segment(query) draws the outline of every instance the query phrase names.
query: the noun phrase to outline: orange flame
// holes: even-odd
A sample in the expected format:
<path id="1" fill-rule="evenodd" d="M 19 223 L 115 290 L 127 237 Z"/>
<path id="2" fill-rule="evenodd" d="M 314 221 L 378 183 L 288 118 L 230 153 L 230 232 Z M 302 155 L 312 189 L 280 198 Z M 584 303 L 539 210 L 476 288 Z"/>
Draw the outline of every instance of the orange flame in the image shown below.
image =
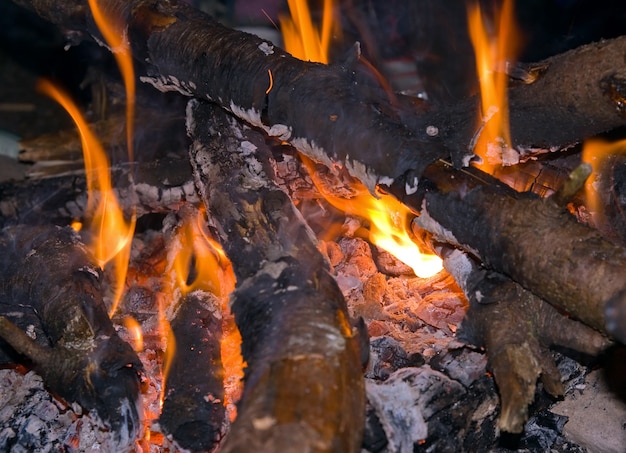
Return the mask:
<path id="1" fill-rule="evenodd" d="M 468 18 L 470 37 L 475 50 L 476 66 L 480 83 L 481 99 L 481 129 L 476 141 L 473 145 L 475 152 L 483 161 L 475 165 L 483 171 L 492 174 L 497 166 L 510 164 L 515 162 L 507 162 L 507 154 L 512 153 L 509 125 L 509 117 L 507 91 L 507 74 L 503 66 L 506 62 L 511 60 L 518 44 L 517 36 L 519 36 L 513 18 L 513 0 L 505 0 L 497 22 L 494 26 L 490 34 L 487 30 L 480 7 L 477 3 L 469 7 Z"/>
<path id="2" fill-rule="evenodd" d="M 338 209 L 348 214 L 370 220 L 369 241 L 382 248 L 413 269 L 416 275 L 422 278 L 427 278 L 442 270 L 442 261 L 437 255 L 422 253 L 413 239 L 409 228 L 410 220 L 414 215 L 406 206 L 390 195 L 379 193 L 379 198 L 374 197 L 363 184 L 355 180 L 351 187 L 356 195 L 351 198 L 342 198 L 333 194 L 325 185 L 316 173 L 312 161 L 301 155 L 301 157 L 316 187 L 328 202 Z"/>
<path id="3" fill-rule="evenodd" d="M 222 295 L 222 287 L 218 270 L 221 263 L 229 263 L 220 245 L 210 237 L 203 227 L 204 212 L 198 211 L 197 219 L 186 218 L 178 231 L 177 237 L 172 245 L 178 249 L 175 255 L 173 265 L 177 281 L 176 285 L 185 294 L 196 289 L 201 289 L 209 291 L 217 295 Z"/>
<path id="4" fill-rule="evenodd" d="M 69 95 L 45 80 L 38 82 L 38 89 L 51 97 L 64 107 L 70 115 L 77 126 L 81 137 L 85 166 L 88 196 L 86 212 L 86 216 L 93 239 L 90 247 L 98 264 L 103 268 L 107 263 L 112 262 L 115 271 L 114 296 L 114 301 L 111 314 L 116 311 L 123 292 L 135 223 L 134 214 L 130 221 L 126 220 L 112 188 L 108 159 L 104 150 Z"/>
<path id="5" fill-rule="evenodd" d="M 220 345 L 222 363 L 224 370 L 224 383 L 225 393 L 224 404 L 228 409 L 229 416 L 233 421 L 236 414 L 234 403 L 238 400 L 242 390 L 243 371 L 244 365 L 240 350 L 241 337 L 228 306 L 228 295 L 234 290 L 235 278 L 231 264 L 221 246 L 206 230 L 207 223 L 205 209 L 199 209 L 195 218 L 192 214 L 185 216 L 170 247 L 173 254 L 174 287 L 180 289 L 183 295 L 195 290 L 209 291 L 222 299 L 222 324 L 223 332 Z M 164 361 L 163 378 L 165 382 L 175 348 L 170 346 L 174 340 L 171 333 L 167 339 L 167 349 Z M 169 325 L 164 325 L 163 333 L 168 331 Z M 161 317 L 165 318 L 165 308 Z"/>
<path id="6" fill-rule="evenodd" d="M 128 154 L 130 163 L 134 160 L 133 143 L 134 115 L 135 107 L 135 77 L 134 68 L 130 46 L 124 24 L 110 16 L 108 16 L 100 7 L 97 0 L 89 0 L 89 5 L 95 22 L 111 50 L 115 58 L 124 82 L 126 93 L 126 134 Z"/>
<path id="7" fill-rule="evenodd" d="M 334 24 L 333 17 L 333 4 L 332 0 L 324 0 L 321 30 L 316 29 L 313 23 L 307 1 L 305 0 L 288 0 L 290 16 L 281 16 L 280 21 L 285 49 L 295 57 L 304 60 L 328 64 L 328 54 Z"/>
<path id="8" fill-rule="evenodd" d="M 626 139 L 611 143 L 598 139 L 585 141 L 582 153 L 582 161 L 591 165 L 592 169 L 592 173 L 587 180 L 585 184 L 586 205 L 589 211 L 595 215 L 602 215 L 602 205 L 597 185 L 598 181 L 598 177 L 607 158 L 614 155 L 626 154 Z"/>

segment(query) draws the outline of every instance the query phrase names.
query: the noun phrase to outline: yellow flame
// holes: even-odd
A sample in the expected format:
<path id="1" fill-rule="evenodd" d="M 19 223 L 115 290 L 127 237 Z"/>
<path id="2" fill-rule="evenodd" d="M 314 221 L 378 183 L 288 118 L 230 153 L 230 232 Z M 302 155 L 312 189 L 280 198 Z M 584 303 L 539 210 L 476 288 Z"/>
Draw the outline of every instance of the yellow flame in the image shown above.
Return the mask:
<path id="1" fill-rule="evenodd" d="M 305 0 L 288 0 L 290 16 L 280 16 L 280 21 L 285 49 L 295 57 L 300 59 L 328 64 L 328 53 L 334 25 L 333 16 L 333 4 L 332 0 L 324 0 L 321 30 L 318 30 L 313 23 L 307 1 Z"/>
<path id="2" fill-rule="evenodd" d="M 89 246 L 98 264 L 103 268 L 107 263 L 112 262 L 115 271 L 114 294 L 114 301 L 111 313 L 115 313 L 123 292 L 135 223 L 134 214 L 130 221 L 126 220 L 112 188 L 109 162 L 105 152 L 99 141 L 93 133 L 77 107 L 68 95 L 48 81 L 42 79 L 38 84 L 38 89 L 51 97 L 61 105 L 70 115 L 77 126 L 80 134 L 84 157 L 88 195 L 86 213 L 89 229 L 93 239 Z"/>
<path id="3" fill-rule="evenodd" d="M 130 46 L 124 24 L 119 19 L 117 20 L 112 16 L 106 14 L 104 10 L 99 5 L 97 0 L 89 0 L 89 5 L 95 22 L 111 50 L 115 58 L 124 82 L 126 94 L 126 134 L 128 154 L 130 162 L 134 161 L 133 142 L 134 117 L 135 105 L 135 77 L 134 68 Z"/>
<path id="4" fill-rule="evenodd" d="M 481 104 L 480 121 L 482 129 L 474 146 L 474 150 L 483 162 L 475 165 L 483 171 L 492 174 L 497 167 L 502 164 L 502 154 L 511 149 L 511 140 L 509 126 L 509 116 L 507 90 L 507 76 L 504 66 L 506 62 L 511 60 L 518 44 L 518 34 L 513 18 L 513 0 L 505 0 L 497 22 L 489 34 L 483 19 L 483 14 L 477 2 L 468 8 L 468 21 L 470 36 L 475 52 L 476 66 L 480 84 L 481 98 Z"/>
<path id="5" fill-rule="evenodd" d="M 417 244 L 413 241 L 409 226 L 414 214 L 403 204 L 388 194 L 380 193 L 378 198 L 371 195 L 367 188 L 358 181 L 354 181 L 351 187 L 356 196 L 350 198 L 343 198 L 333 194 L 324 184 L 316 173 L 313 163 L 303 155 L 301 157 L 316 187 L 328 202 L 338 209 L 348 214 L 370 220 L 369 241 L 382 248 L 413 269 L 416 275 L 423 278 L 429 277 L 442 270 L 442 260 L 436 255 L 421 252 Z"/>

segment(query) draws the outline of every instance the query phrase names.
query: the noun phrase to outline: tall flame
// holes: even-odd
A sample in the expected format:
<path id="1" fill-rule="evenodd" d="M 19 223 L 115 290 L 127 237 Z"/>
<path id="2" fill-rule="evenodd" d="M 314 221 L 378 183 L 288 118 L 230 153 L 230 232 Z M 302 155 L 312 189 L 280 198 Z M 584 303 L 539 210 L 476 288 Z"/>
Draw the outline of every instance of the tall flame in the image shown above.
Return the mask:
<path id="1" fill-rule="evenodd" d="M 518 34 L 513 18 L 513 0 L 504 0 L 497 23 L 493 24 L 491 32 L 487 31 L 487 26 L 483 20 L 483 14 L 477 2 L 468 8 L 468 21 L 470 37 L 475 51 L 476 66 L 480 84 L 481 100 L 481 129 L 474 145 L 474 151 L 483 161 L 475 166 L 486 172 L 492 174 L 497 166 L 507 163 L 507 155 L 511 150 L 511 140 L 509 126 L 509 116 L 507 92 L 507 76 L 504 65 L 512 59 L 518 44 Z"/>
<path id="2" fill-rule="evenodd" d="M 290 16 L 281 16 L 280 21 L 285 49 L 295 57 L 305 60 L 327 64 L 330 43 L 334 24 L 333 17 L 333 4 L 332 0 L 324 0 L 321 30 L 318 30 L 313 23 L 307 1 L 305 0 L 288 0 Z"/>
<path id="3" fill-rule="evenodd" d="M 89 5 L 95 22 L 111 50 L 115 58 L 124 82 L 126 94 L 126 134 L 128 154 L 130 163 L 134 161 L 133 142 L 134 119 L 135 103 L 135 75 L 130 46 L 125 29 L 125 25 L 116 20 L 112 16 L 108 16 L 98 3 L 98 0 L 89 0 Z"/>
<path id="4" fill-rule="evenodd" d="M 84 157 L 88 196 L 86 214 L 86 218 L 92 238 L 90 245 L 93 254 L 99 265 L 103 268 L 107 263 L 112 262 L 115 273 L 114 294 L 114 301 L 111 313 L 115 313 L 123 292 L 135 223 L 134 215 L 127 221 L 113 191 L 109 167 L 109 161 L 104 150 L 69 95 L 46 80 L 41 80 L 38 84 L 38 89 L 56 100 L 70 115 L 77 126 L 80 134 Z"/>

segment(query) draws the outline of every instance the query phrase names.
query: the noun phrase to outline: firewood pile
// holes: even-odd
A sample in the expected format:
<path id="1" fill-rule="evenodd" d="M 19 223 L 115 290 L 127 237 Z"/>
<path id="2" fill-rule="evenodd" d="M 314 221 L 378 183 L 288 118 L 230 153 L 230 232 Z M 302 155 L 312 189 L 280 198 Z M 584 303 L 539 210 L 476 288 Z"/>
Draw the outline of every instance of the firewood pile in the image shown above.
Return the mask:
<path id="1" fill-rule="evenodd" d="M 99 19 L 88 2 L 15 0 L 13 8 L 59 33 L 71 44 L 88 43 L 81 58 L 88 61 L 92 128 L 109 154 L 115 196 L 135 230 L 119 302 L 115 271 L 87 246 L 94 238 L 94 229 L 69 226 L 91 215 L 90 175 L 80 149 L 86 142 L 68 123 L 35 131 L 19 143 L 27 177 L 9 178 L 0 185 L 0 357 L 6 366 L 0 372 L 0 448 L 9 451 L 170 451 L 359 452 L 556 450 L 585 451 L 563 433 L 567 417 L 550 410 L 556 399 L 581 391 L 590 368 L 618 357 L 626 338 L 626 250 L 623 209 L 624 161 L 617 150 L 594 175 L 605 217 L 593 217 L 582 189 L 591 169 L 581 161 L 579 142 L 606 132 L 618 136 L 626 121 L 623 114 L 625 37 L 586 45 L 511 71 L 510 102 L 511 144 L 499 150 L 516 164 L 489 174 L 469 165 L 484 124 L 477 126 L 478 96 L 430 101 L 387 91 L 356 43 L 338 62 L 329 65 L 300 61 L 270 42 L 223 25 L 184 2 L 100 1 L 100 6 L 124 32 L 116 46 L 97 25 Z M 372 221 L 335 209 L 324 191 L 349 199 L 359 192 L 398 199 L 413 214 L 407 223 L 416 244 L 442 258 L 444 270 L 425 279 L 367 238 Z M 132 52 L 140 85 L 130 111 L 127 88 L 108 66 L 125 45 Z M 183 241 L 186 234 L 219 245 L 204 252 Z M 135 118 L 132 159 L 127 158 L 129 130 L 129 110 Z M 186 249 L 191 249 L 182 276 L 177 261 Z"/>

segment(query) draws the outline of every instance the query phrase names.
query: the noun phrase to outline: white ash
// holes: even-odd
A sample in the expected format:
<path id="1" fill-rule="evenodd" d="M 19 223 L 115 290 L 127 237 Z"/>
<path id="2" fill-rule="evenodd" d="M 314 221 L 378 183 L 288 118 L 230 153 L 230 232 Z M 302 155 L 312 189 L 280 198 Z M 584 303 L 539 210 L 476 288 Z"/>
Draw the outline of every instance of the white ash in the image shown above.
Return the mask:
<path id="1" fill-rule="evenodd" d="M 32 371 L 24 374 L 12 369 L 1 369 L 0 374 L 0 451 L 13 452 L 35 451 L 40 452 L 59 452 L 114 451 L 119 452 L 130 451 L 133 445 L 120 445 L 115 441 L 116 434 L 109 431 L 95 414 L 84 413 L 79 406 L 67 404 L 54 398 L 45 388 L 40 377 Z"/>

